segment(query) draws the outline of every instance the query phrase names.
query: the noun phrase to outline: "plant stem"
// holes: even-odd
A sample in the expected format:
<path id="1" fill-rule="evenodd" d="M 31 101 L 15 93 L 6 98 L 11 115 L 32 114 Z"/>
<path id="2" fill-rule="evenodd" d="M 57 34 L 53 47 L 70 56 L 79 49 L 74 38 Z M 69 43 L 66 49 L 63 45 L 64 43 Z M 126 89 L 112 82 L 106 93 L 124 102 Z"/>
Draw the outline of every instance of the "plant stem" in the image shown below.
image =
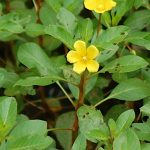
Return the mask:
<path id="1" fill-rule="evenodd" d="M 101 28 L 101 15 L 99 14 L 98 24 L 97 29 L 97 36 L 98 38 Z"/>
<path id="2" fill-rule="evenodd" d="M 105 98 L 101 100 L 101 101 L 94 105 L 94 107 L 96 107 L 106 101 L 110 99 L 109 95 L 108 97 Z"/>
<path id="3" fill-rule="evenodd" d="M 41 0 L 32 0 L 34 5 L 37 17 L 37 21 L 36 22 L 40 24 L 41 24 L 41 22 L 39 14 L 42 4 Z M 38 41 L 40 46 L 43 47 L 43 36 L 39 35 L 41 36 L 38 36 Z"/>
<path id="4" fill-rule="evenodd" d="M 6 13 L 9 13 L 10 11 L 10 0 L 6 0 Z"/>
<path id="5" fill-rule="evenodd" d="M 74 107 L 75 108 L 76 107 L 72 99 L 71 98 L 62 86 L 59 82 L 60 81 L 56 81 L 57 84 L 66 96 L 71 103 Z"/>
<path id="6" fill-rule="evenodd" d="M 79 97 L 78 102 L 75 108 L 76 112 L 75 113 L 75 117 L 73 127 L 72 142 L 73 144 L 77 136 L 78 132 L 78 121 L 77 112 L 80 107 L 84 104 L 84 96 L 85 88 L 86 76 L 86 72 L 84 72 L 81 76 L 79 87 Z"/>

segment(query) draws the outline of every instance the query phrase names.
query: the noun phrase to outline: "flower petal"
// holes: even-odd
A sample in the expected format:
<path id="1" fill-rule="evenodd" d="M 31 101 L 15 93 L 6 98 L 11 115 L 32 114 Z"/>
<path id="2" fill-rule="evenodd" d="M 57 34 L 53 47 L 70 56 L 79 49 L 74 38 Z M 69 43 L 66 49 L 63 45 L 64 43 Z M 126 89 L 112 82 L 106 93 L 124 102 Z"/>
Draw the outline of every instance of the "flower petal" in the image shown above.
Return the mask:
<path id="1" fill-rule="evenodd" d="M 82 58 L 78 55 L 77 51 L 72 50 L 68 52 L 67 57 L 67 61 L 71 63 L 74 63 L 80 60 Z"/>
<path id="2" fill-rule="evenodd" d="M 87 49 L 87 57 L 90 59 L 94 59 L 98 56 L 100 52 L 99 51 L 94 45 L 90 45 Z"/>
<path id="3" fill-rule="evenodd" d="M 80 62 L 76 62 L 73 67 L 73 71 L 79 74 L 80 74 L 85 71 L 86 67 L 85 63 L 82 61 L 78 61 Z"/>
<path id="4" fill-rule="evenodd" d="M 90 10 L 94 10 L 95 9 L 97 4 L 98 4 L 98 0 L 85 0 L 84 2 L 85 8 L 89 9 Z"/>
<path id="5" fill-rule="evenodd" d="M 86 54 L 86 43 L 85 42 L 81 40 L 77 40 L 74 44 L 74 47 L 75 49 L 81 57 L 85 56 Z"/>
<path id="6" fill-rule="evenodd" d="M 100 13 L 104 13 L 105 11 L 109 11 L 110 10 L 114 7 L 116 6 L 116 2 L 115 2 L 112 0 L 106 0 L 104 1 L 103 1 L 96 6 L 94 10 L 95 12 Z"/>
<path id="7" fill-rule="evenodd" d="M 116 6 L 116 2 L 115 2 L 112 0 L 105 0 L 105 8 L 106 10 L 110 10 L 114 7 Z"/>
<path id="8" fill-rule="evenodd" d="M 97 72 L 99 68 L 99 65 L 97 61 L 93 60 L 89 60 L 89 62 L 88 60 L 86 66 L 89 72 Z"/>

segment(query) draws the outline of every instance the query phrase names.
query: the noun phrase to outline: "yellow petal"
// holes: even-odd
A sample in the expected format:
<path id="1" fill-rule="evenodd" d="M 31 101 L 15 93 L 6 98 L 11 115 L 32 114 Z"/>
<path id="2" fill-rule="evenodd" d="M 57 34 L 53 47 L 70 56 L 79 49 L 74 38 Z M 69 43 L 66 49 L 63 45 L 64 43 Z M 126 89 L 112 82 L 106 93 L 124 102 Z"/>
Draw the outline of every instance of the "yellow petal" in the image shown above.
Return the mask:
<path id="1" fill-rule="evenodd" d="M 73 50 L 72 50 L 68 52 L 67 57 L 67 61 L 71 63 L 74 63 L 80 60 L 81 59 L 77 52 Z"/>
<path id="2" fill-rule="evenodd" d="M 87 49 L 87 57 L 90 59 L 94 59 L 98 56 L 99 52 L 99 51 L 94 45 L 90 45 Z"/>
<path id="3" fill-rule="evenodd" d="M 94 9 L 95 12 L 100 13 L 104 13 L 105 11 L 109 11 L 110 10 L 114 7 L 116 6 L 116 2 L 115 2 L 112 0 L 107 0 L 103 1 L 104 2 L 100 5 L 96 5 L 98 6 Z M 103 6 L 103 7 L 102 8 L 102 6 Z"/>
<path id="4" fill-rule="evenodd" d="M 106 11 L 110 10 L 114 7 L 116 6 L 116 2 L 115 2 L 112 0 L 106 0 L 105 3 L 105 9 Z"/>
<path id="5" fill-rule="evenodd" d="M 86 55 L 86 43 L 85 42 L 81 40 L 77 40 L 74 44 L 74 47 L 76 51 L 77 51 L 80 56 L 82 56 L 82 57 Z"/>
<path id="6" fill-rule="evenodd" d="M 85 63 L 82 61 L 78 61 L 80 62 L 76 62 L 73 67 L 73 71 L 79 74 L 80 74 L 85 71 L 86 67 Z"/>
<path id="7" fill-rule="evenodd" d="M 89 62 L 88 60 L 86 66 L 89 72 L 97 72 L 99 68 L 99 65 L 97 61 L 93 60 L 89 60 Z"/>
<path id="8" fill-rule="evenodd" d="M 90 10 L 94 10 L 95 9 L 97 4 L 98 4 L 98 0 L 85 0 L 84 2 L 85 8 L 89 9 Z"/>

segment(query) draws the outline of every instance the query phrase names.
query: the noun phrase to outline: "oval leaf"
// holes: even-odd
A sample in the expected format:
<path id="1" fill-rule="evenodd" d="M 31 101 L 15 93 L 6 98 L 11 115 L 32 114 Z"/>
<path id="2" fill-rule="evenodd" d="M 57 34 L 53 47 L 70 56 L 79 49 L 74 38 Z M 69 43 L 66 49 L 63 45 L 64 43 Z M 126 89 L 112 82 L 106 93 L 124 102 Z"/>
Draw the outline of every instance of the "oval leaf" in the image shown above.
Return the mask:
<path id="1" fill-rule="evenodd" d="M 148 64 L 148 62 L 147 62 L 141 57 L 133 55 L 126 55 L 128 56 L 124 56 L 114 60 L 107 64 L 101 71 L 101 73 L 105 73 L 107 71 L 110 73 L 121 73 L 134 71 L 139 69 L 142 68 L 146 67 Z"/>
<path id="2" fill-rule="evenodd" d="M 120 100 L 133 101 L 140 100 L 146 97 L 150 96 L 150 91 L 149 93 L 150 85 L 145 82 L 141 80 L 136 78 L 131 78 L 133 79 L 129 79 L 122 82 L 117 86 L 115 87 L 109 96 L 108 99 L 113 98 L 119 99 Z"/>

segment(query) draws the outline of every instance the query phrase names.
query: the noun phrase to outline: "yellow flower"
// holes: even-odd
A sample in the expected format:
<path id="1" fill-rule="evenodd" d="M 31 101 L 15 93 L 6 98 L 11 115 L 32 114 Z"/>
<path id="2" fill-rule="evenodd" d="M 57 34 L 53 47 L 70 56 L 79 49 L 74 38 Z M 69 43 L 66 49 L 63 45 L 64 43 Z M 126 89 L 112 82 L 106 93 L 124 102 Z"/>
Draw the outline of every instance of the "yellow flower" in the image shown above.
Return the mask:
<path id="1" fill-rule="evenodd" d="M 90 46 L 86 48 L 86 43 L 84 41 L 78 40 L 74 43 L 74 49 L 76 50 L 72 50 L 68 52 L 67 57 L 68 62 L 73 63 L 74 63 L 73 70 L 74 71 L 79 74 L 80 74 L 86 70 L 86 67 L 89 72 L 97 72 L 99 68 L 99 66 L 98 62 L 94 60 L 99 54 L 99 51 L 94 45 L 90 45 Z"/>
<path id="2" fill-rule="evenodd" d="M 84 2 L 85 8 L 90 9 L 88 10 L 93 10 L 98 13 L 104 13 L 105 11 L 109 11 L 110 10 L 114 7 L 116 6 L 116 2 L 115 2 L 112 0 L 85 0 Z"/>

